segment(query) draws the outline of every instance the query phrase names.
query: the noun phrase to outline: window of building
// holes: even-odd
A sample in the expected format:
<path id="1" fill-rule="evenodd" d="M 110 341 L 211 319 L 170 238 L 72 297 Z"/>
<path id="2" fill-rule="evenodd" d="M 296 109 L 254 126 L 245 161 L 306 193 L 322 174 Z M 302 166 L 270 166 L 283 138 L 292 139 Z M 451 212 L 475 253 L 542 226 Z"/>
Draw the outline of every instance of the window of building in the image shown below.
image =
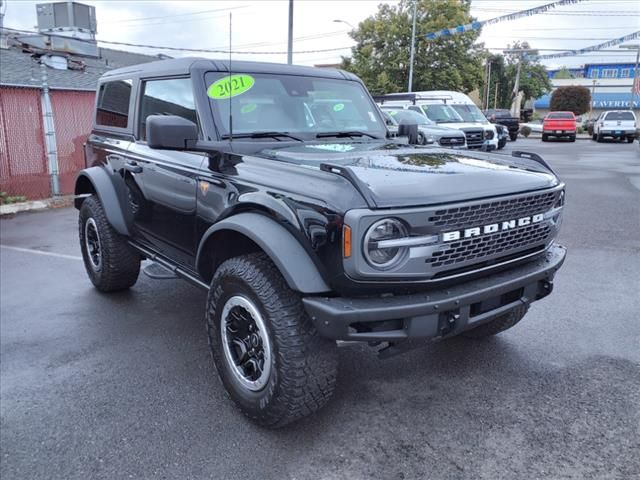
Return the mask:
<path id="1" fill-rule="evenodd" d="M 631 68 L 622 68 L 620 72 L 620 78 L 627 78 L 631 77 Z"/>
<path id="2" fill-rule="evenodd" d="M 602 69 L 601 72 L 601 78 L 617 78 L 618 76 L 618 70 L 616 69 Z"/>
<path id="3" fill-rule="evenodd" d="M 143 140 L 146 139 L 146 120 L 149 115 L 174 115 L 182 117 L 195 123 L 198 123 L 191 80 L 188 78 L 180 78 L 176 79 L 154 80 L 144 82 L 143 87 L 143 94 L 140 109 L 140 117 L 138 137 Z"/>
<path id="4" fill-rule="evenodd" d="M 129 108 L 131 94 L 132 80 L 119 80 L 117 81 L 112 81 L 101 84 L 98 94 L 98 99 L 96 119 L 97 125 L 124 128 L 128 126 Z"/>

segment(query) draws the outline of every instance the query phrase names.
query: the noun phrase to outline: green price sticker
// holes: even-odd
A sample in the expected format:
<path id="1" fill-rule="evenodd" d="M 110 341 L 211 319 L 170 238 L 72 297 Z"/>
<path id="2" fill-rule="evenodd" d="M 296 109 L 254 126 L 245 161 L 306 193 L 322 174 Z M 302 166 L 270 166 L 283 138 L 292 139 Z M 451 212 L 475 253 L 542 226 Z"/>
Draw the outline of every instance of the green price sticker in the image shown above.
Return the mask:
<path id="1" fill-rule="evenodd" d="M 255 80 L 252 76 L 244 74 L 235 74 L 220 79 L 209 86 L 207 93 L 209 97 L 217 100 L 220 99 L 228 99 L 228 98 L 243 94 L 253 87 Z"/>
<path id="2" fill-rule="evenodd" d="M 333 106 L 333 110 L 336 112 L 342 111 L 344 109 L 345 105 L 342 103 L 338 103 Z"/>
<path id="3" fill-rule="evenodd" d="M 257 104 L 255 103 L 249 103 L 243 106 L 242 106 L 240 110 L 242 114 L 247 114 L 252 112 L 256 110 L 257 106 Z"/>

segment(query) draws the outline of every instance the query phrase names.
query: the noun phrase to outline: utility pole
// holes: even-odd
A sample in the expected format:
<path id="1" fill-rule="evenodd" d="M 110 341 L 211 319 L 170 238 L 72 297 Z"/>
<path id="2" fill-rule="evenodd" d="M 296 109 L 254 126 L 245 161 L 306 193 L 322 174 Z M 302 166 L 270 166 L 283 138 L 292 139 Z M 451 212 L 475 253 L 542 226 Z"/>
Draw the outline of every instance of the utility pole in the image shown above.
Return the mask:
<path id="1" fill-rule="evenodd" d="M 416 28 L 417 6 L 417 0 L 414 0 L 413 5 L 413 10 L 412 33 L 411 37 L 410 60 L 409 76 L 408 85 L 408 92 L 412 92 L 413 70 L 414 59 L 415 49 L 415 34 Z"/>
<path id="2" fill-rule="evenodd" d="M 293 46 L 293 0 L 289 0 L 289 5 L 288 28 L 288 43 L 287 58 L 287 62 L 290 66 L 292 64 Z"/>
<path id="3" fill-rule="evenodd" d="M 494 109 L 498 108 L 497 107 L 497 100 L 498 90 L 499 82 L 496 82 L 495 88 L 494 101 Z"/>
<path id="4" fill-rule="evenodd" d="M 59 171 L 58 164 L 57 146 L 51 100 L 49 95 L 48 76 L 47 67 L 42 59 L 40 59 L 41 77 L 41 88 L 42 92 L 41 97 L 42 111 L 44 131 L 45 148 L 47 153 L 48 165 L 52 195 L 56 196 L 60 195 Z"/>
<path id="5" fill-rule="evenodd" d="M 490 97 L 490 86 L 491 76 L 492 62 L 488 59 L 487 58 L 486 79 L 487 77 L 486 93 L 484 101 L 485 109 L 489 109 Z"/>
<path id="6" fill-rule="evenodd" d="M 592 117 L 592 114 L 593 106 L 595 95 L 596 79 L 593 79 L 592 81 L 591 98 L 590 107 L 589 118 L 591 121 Z"/>

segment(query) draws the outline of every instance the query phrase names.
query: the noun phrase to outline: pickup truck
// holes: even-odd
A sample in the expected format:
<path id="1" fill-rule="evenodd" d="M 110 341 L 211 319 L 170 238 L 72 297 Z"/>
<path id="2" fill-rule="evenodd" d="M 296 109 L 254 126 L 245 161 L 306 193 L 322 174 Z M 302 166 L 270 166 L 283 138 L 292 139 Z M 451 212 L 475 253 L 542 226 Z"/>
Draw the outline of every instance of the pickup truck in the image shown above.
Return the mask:
<path id="1" fill-rule="evenodd" d="M 569 138 L 569 141 L 574 142 L 576 138 L 576 119 L 573 112 L 565 112 L 560 111 L 556 112 L 550 112 L 543 120 L 542 141 L 545 142 L 551 137 L 560 138 L 565 137 Z"/>
<path id="2" fill-rule="evenodd" d="M 512 116 L 509 110 L 505 109 L 488 109 L 483 112 L 487 118 L 491 123 L 498 124 L 505 126 L 508 130 L 511 141 L 516 141 L 520 126 L 519 118 Z"/>
<path id="3" fill-rule="evenodd" d="M 633 112 L 628 110 L 620 110 L 616 111 L 606 111 L 600 114 L 594 124 L 592 136 L 593 140 L 600 142 L 606 137 L 617 139 L 626 139 L 628 143 L 632 143 L 636 136 L 636 118 Z"/>

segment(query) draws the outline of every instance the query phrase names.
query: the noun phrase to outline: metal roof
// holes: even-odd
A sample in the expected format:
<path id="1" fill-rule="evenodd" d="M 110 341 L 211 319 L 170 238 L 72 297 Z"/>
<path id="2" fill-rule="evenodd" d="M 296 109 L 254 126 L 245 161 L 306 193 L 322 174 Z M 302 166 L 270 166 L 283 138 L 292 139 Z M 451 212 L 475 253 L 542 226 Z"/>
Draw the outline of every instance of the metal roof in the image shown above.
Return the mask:
<path id="1" fill-rule="evenodd" d="M 85 64 L 84 69 L 76 70 L 59 70 L 47 67 L 47 72 L 49 87 L 55 89 L 95 91 L 99 78 L 109 70 L 152 61 L 159 57 L 105 48 L 99 48 L 100 58 L 68 56 L 69 59 L 80 60 Z M 40 63 L 33 57 L 31 52 L 25 51 L 19 46 L 11 46 L 7 49 L 0 49 L 0 85 L 41 88 L 42 78 Z M 52 51 L 51 55 L 61 55 Z"/>

